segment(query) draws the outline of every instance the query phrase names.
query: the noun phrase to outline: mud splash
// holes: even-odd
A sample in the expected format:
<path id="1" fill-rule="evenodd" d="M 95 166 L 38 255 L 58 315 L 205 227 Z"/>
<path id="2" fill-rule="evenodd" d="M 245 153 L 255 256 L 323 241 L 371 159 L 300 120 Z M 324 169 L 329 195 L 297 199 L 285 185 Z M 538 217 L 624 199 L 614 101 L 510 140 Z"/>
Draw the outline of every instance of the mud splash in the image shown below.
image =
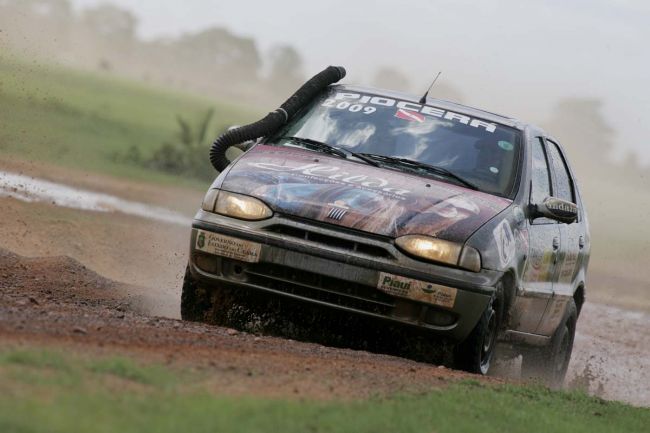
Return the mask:
<path id="1" fill-rule="evenodd" d="M 600 304 L 586 303 L 579 320 L 573 354 L 567 381 L 569 387 L 577 388 L 610 400 L 619 400 L 640 406 L 650 406 L 650 331 L 650 314 L 643 312 L 626 310 Z"/>
<path id="2" fill-rule="evenodd" d="M 111 195 L 80 189 L 46 180 L 15 173 L 0 171 L 0 197 L 8 197 L 27 202 L 43 202 L 58 206 L 88 211 L 105 212 L 116 212 L 188 227 L 191 223 L 191 219 L 179 213 L 164 208 L 148 205 L 143 203 L 125 200 Z"/>

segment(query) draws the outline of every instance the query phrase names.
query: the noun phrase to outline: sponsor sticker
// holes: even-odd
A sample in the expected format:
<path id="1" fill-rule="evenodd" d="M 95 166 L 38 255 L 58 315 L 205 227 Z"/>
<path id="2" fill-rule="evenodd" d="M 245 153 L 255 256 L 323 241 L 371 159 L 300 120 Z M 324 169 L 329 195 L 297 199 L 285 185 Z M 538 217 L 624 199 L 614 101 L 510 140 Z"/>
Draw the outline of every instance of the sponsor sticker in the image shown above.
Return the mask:
<path id="1" fill-rule="evenodd" d="M 261 249 L 261 244 L 201 230 L 198 229 L 196 239 L 196 249 L 202 251 L 236 260 L 254 263 L 259 262 Z"/>
<path id="2" fill-rule="evenodd" d="M 499 255 L 501 266 L 504 267 L 509 264 L 515 255 L 515 239 L 510 225 L 507 220 L 503 220 L 493 231 L 493 235 L 495 240 Z"/>
<path id="3" fill-rule="evenodd" d="M 506 151 L 511 151 L 514 149 L 514 145 L 510 142 L 502 140 L 498 141 L 498 146 L 502 149 Z"/>
<path id="4" fill-rule="evenodd" d="M 449 111 L 435 107 L 412 102 L 394 99 L 380 96 L 346 92 L 338 92 L 333 98 L 325 100 L 321 105 L 332 109 L 347 110 L 355 113 L 372 114 L 376 112 L 378 107 L 396 107 L 398 111 L 395 116 L 405 120 L 424 122 L 426 117 L 435 117 L 441 118 L 462 123 L 471 127 L 482 128 L 487 132 L 494 133 L 497 128 L 496 124 L 478 119 L 474 119 L 466 115 Z M 416 117 L 408 116 L 416 112 Z M 419 121 L 422 115 L 426 116 Z"/>
<path id="5" fill-rule="evenodd" d="M 423 123 L 425 120 L 425 116 L 419 113 L 412 111 L 404 109 L 398 109 L 395 114 L 395 117 L 407 121 Z"/>
<path id="6" fill-rule="evenodd" d="M 381 272 L 379 276 L 377 287 L 380 290 L 391 295 L 406 298 L 447 308 L 453 308 L 457 293 L 457 289 L 423 281 Z"/>

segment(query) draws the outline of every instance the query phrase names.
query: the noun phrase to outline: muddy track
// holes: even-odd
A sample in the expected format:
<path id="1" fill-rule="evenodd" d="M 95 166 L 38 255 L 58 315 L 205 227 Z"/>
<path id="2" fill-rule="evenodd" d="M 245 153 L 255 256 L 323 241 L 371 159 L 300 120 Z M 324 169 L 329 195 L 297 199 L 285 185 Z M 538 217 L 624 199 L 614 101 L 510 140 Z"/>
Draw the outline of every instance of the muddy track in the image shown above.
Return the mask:
<path id="1" fill-rule="evenodd" d="M 222 328 L 178 321 L 181 280 L 187 259 L 188 227 L 115 212 L 92 212 L 55 206 L 48 202 L 34 203 L 3 196 L 0 200 L 0 238 L 2 247 L 26 256 L 48 256 L 38 259 L 20 257 L 0 249 L 0 344 L 32 344 L 71 347 L 76 350 L 132 354 L 137 357 L 214 370 L 215 387 L 222 391 L 260 394 L 312 396 L 323 398 L 358 397 L 402 391 L 420 392 L 467 375 L 430 365 L 392 357 L 236 332 Z M 575 346 L 567 383 L 608 399 L 625 401 L 637 405 L 650 406 L 650 313 L 587 302 L 579 319 Z M 189 218 L 202 195 L 198 192 L 179 190 L 65 171 L 53 167 L 41 168 L 30 165 L 25 171 L 45 174 L 51 180 L 178 211 Z M 647 291 L 622 290 L 626 283 L 609 274 L 606 268 L 591 268 L 590 286 L 612 287 L 605 292 L 589 291 L 588 298 L 632 308 L 647 305 Z M 518 365 L 516 361 L 499 372 L 518 381 Z M 104 278 L 84 267 L 80 262 L 99 272 Z M 129 281 L 130 286 L 111 281 Z"/>
<path id="2" fill-rule="evenodd" d="M 461 372 L 390 356 L 331 347 L 239 332 L 232 329 L 151 316 L 147 312 L 140 296 L 134 295 L 139 289 L 107 280 L 72 259 L 65 257 L 41 258 L 25 258 L 0 249 L 0 342 L 11 345 L 50 345 L 82 352 L 90 351 L 125 354 L 148 360 L 213 371 L 214 386 L 219 392 L 323 398 L 356 398 L 404 392 L 421 392 L 472 376 Z M 501 382 L 493 378 L 482 378 L 489 382 Z"/>

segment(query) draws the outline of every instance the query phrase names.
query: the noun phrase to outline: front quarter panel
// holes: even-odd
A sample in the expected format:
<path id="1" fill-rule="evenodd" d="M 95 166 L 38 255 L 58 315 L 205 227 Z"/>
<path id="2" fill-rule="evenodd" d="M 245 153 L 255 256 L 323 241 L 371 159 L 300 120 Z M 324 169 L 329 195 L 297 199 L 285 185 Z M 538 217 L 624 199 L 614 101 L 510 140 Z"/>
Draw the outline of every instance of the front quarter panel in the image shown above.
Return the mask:
<path id="1" fill-rule="evenodd" d="M 481 256 L 482 268 L 497 271 L 502 274 L 504 311 L 506 312 L 506 320 L 509 321 L 510 311 L 515 300 L 525 265 L 529 248 L 529 238 L 528 227 L 523 210 L 519 205 L 513 204 L 482 227 L 467 241 L 467 245 L 477 249 Z"/>
<path id="2" fill-rule="evenodd" d="M 503 272 L 515 272 L 515 275 L 520 275 L 528 248 L 528 232 L 525 218 L 521 207 L 513 204 L 483 226 L 467 241 L 467 245 L 477 249 L 481 253 L 482 268 Z"/>

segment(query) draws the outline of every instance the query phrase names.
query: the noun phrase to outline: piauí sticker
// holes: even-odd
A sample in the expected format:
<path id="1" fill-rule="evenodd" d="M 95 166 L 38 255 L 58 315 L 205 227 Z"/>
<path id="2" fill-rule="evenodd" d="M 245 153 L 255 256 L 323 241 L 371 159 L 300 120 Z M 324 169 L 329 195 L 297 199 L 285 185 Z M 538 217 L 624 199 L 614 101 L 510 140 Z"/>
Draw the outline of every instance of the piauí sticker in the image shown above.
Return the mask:
<path id="1" fill-rule="evenodd" d="M 381 272 L 378 279 L 377 288 L 384 292 L 394 296 L 407 298 L 426 303 L 436 305 L 447 308 L 453 308 L 454 306 L 457 293 L 457 289 L 411 278 Z"/>

